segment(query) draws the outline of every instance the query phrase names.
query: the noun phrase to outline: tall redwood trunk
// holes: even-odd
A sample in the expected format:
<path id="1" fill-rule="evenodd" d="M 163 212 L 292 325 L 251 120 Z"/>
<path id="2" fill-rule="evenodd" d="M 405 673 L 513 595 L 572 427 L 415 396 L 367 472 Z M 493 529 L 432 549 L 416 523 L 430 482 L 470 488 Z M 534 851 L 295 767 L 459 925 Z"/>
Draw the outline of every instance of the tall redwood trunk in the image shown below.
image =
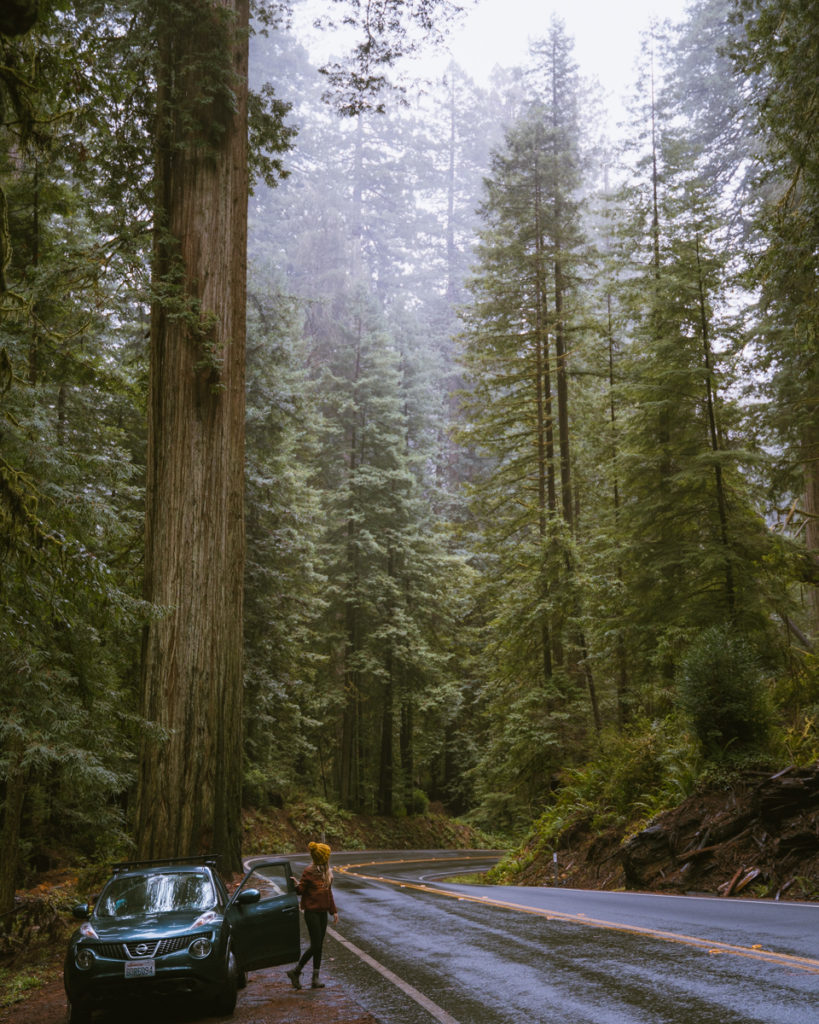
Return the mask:
<path id="1" fill-rule="evenodd" d="M 156 163 L 156 235 L 153 273 L 155 300 L 152 308 L 147 481 L 145 596 L 164 612 L 147 626 L 143 639 L 142 713 L 154 725 L 143 738 L 140 751 L 137 833 L 141 857 L 195 854 L 211 850 L 223 856 L 223 871 L 241 868 L 242 676 L 244 389 L 247 201 L 247 0 L 192 0 L 183 6 L 154 1 L 158 37 Z"/>

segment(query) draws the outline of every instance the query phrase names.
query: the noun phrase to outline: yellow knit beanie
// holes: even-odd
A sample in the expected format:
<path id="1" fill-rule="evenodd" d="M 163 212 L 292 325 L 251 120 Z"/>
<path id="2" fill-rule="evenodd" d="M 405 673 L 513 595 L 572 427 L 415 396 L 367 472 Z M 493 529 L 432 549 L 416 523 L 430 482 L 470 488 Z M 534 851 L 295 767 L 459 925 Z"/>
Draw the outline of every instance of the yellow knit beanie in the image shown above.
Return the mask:
<path id="1" fill-rule="evenodd" d="M 327 845 L 322 843 L 309 842 L 308 849 L 314 862 L 320 866 L 328 863 L 331 852 L 331 848 Z"/>

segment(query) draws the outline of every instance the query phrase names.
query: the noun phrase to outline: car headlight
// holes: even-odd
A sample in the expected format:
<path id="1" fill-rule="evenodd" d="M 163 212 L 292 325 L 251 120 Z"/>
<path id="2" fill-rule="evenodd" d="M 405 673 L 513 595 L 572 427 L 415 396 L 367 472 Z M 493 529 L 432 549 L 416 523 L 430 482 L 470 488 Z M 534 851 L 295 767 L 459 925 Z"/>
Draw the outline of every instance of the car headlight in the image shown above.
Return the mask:
<path id="1" fill-rule="evenodd" d="M 77 950 L 75 957 L 75 962 L 77 967 L 81 970 L 87 970 L 92 967 L 96 959 L 94 953 L 88 948 L 82 947 Z"/>
<path id="2" fill-rule="evenodd" d="M 192 956 L 201 959 L 206 957 L 211 953 L 212 945 L 210 938 L 206 936 L 201 936 L 193 940 L 189 947 L 189 951 Z"/>

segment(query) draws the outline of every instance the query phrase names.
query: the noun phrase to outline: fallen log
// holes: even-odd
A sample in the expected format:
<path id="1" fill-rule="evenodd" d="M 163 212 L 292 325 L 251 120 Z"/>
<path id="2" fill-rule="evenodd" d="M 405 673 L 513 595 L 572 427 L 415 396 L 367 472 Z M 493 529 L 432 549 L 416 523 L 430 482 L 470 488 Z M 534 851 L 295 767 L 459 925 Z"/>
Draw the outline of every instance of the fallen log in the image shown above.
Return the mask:
<path id="1" fill-rule="evenodd" d="M 725 896 L 731 896 L 735 886 L 745 870 L 746 870 L 744 866 L 738 869 L 729 881 L 719 886 L 717 890 L 720 895 Z"/>
<path id="2" fill-rule="evenodd" d="M 732 845 L 742 840 L 751 833 L 752 828 L 748 827 L 741 832 L 726 840 L 704 847 L 699 848 L 682 855 L 685 860 L 689 861 L 697 857 L 707 854 L 711 854 L 719 850 Z"/>
<path id="3" fill-rule="evenodd" d="M 753 881 L 760 876 L 762 872 L 759 868 L 753 868 L 746 873 L 736 884 L 732 892 L 727 895 L 737 895 Z"/>

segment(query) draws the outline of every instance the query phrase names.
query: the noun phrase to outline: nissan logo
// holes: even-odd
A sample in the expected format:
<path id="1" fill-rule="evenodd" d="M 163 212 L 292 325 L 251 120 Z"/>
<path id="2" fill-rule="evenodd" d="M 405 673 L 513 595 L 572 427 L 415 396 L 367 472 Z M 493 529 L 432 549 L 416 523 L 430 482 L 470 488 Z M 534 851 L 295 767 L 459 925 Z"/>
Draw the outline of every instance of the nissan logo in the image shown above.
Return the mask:
<path id="1" fill-rule="evenodd" d="M 141 943 L 136 946 L 135 951 L 137 956 L 145 956 L 149 951 L 149 947 L 145 943 Z"/>

